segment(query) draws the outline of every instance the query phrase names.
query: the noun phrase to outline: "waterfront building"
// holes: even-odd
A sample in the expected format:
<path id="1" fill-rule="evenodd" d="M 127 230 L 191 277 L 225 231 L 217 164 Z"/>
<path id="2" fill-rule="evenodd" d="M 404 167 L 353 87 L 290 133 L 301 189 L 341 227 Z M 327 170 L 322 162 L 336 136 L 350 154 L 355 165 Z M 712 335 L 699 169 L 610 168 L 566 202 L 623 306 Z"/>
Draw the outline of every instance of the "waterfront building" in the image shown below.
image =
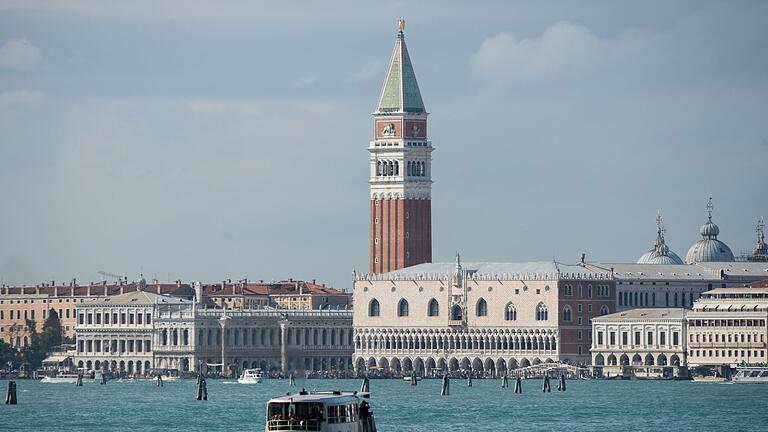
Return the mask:
<path id="1" fill-rule="evenodd" d="M 174 316 L 180 319 L 193 319 L 193 301 L 167 296 L 145 291 L 145 286 L 140 282 L 139 290 L 127 293 L 90 300 L 77 305 L 76 344 L 75 364 L 80 368 L 88 370 L 109 370 L 140 374 L 154 367 L 155 321 L 160 310 L 174 310 Z M 182 343 L 189 340 L 189 334 L 174 334 L 176 339 Z"/>
<path id="2" fill-rule="evenodd" d="M 746 286 L 731 288 L 717 288 L 706 292 L 694 303 L 693 310 L 687 314 L 688 332 L 688 362 L 690 366 L 717 366 L 724 365 L 735 366 L 742 363 L 768 363 L 768 349 L 766 345 L 768 337 L 768 280 Z"/>
<path id="3" fill-rule="evenodd" d="M 54 281 L 34 286 L 0 286 L 0 338 L 18 349 L 30 344 L 27 320 L 35 321 L 36 331 L 42 331 L 43 324 L 48 317 L 51 311 L 55 311 L 60 320 L 64 337 L 75 337 L 76 316 L 75 311 L 76 306 L 88 301 L 131 292 L 138 290 L 139 282 L 128 282 L 124 280 L 114 283 L 103 282 L 80 285 L 73 279 L 69 284 L 58 284 Z M 189 286 L 178 281 L 174 283 L 162 283 L 155 280 L 145 286 L 147 291 L 192 299 L 193 291 Z"/>
<path id="4" fill-rule="evenodd" d="M 488 263 L 461 263 L 457 254 L 456 263 L 423 264 L 383 274 L 354 275 L 355 368 L 359 371 L 374 369 L 406 374 L 412 371 L 428 375 L 436 370 L 463 371 L 490 376 L 502 374 L 509 370 L 545 362 L 589 363 L 590 319 L 616 311 L 615 286 L 610 272 L 554 262 Z"/>
<path id="5" fill-rule="evenodd" d="M 623 366 L 635 367 L 662 366 L 686 366 L 685 342 L 686 338 L 686 323 L 685 318 L 686 308 L 638 308 L 596 317 L 592 319 L 592 344 L 591 349 L 592 365 L 607 370 L 614 370 L 613 375 L 621 374 Z"/>
<path id="6" fill-rule="evenodd" d="M 404 38 L 404 21 L 400 20 L 394 49 L 374 114 L 374 140 L 369 143 L 370 183 L 370 273 L 383 273 L 422 263 L 428 263 L 432 261 L 431 240 L 431 160 L 432 144 L 428 137 L 427 115 Z"/>
<path id="7" fill-rule="evenodd" d="M 204 303 L 178 298 L 145 291 L 140 283 L 140 290 L 120 295 L 89 300 L 77 305 L 76 346 L 74 365 L 89 370 L 102 369 L 141 374 L 152 368 L 167 368 L 182 371 L 197 371 L 200 362 L 229 374 L 242 368 L 259 367 L 265 370 L 344 371 L 351 368 L 352 340 L 352 312 L 348 310 L 277 309 L 266 307 L 258 309 L 206 309 Z M 197 284 L 198 293 L 203 289 Z"/>
<path id="8" fill-rule="evenodd" d="M 182 318 L 174 307 L 159 309 L 155 324 L 155 366 L 183 371 L 197 370 L 199 361 L 231 374 L 236 370 L 259 367 L 266 371 L 278 370 L 286 374 L 293 370 L 310 371 L 345 371 L 351 369 L 352 339 L 352 312 L 348 310 L 308 310 L 300 309 L 286 310 L 267 308 L 246 310 L 208 309 L 195 308 L 193 319 Z"/>

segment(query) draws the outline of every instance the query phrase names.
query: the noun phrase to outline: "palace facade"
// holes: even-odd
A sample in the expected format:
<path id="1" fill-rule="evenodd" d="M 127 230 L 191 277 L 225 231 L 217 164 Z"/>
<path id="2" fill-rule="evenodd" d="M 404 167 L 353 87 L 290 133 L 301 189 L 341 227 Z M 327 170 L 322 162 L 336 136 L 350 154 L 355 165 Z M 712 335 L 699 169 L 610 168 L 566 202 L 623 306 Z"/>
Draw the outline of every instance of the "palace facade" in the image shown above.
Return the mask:
<path id="1" fill-rule="evenodd" d="M 545 362 L 589 363 L 590 319 L 616 311 L 615 285 L 610 272 L 592 270 L 580 265 L 568 265 L 556 262 L 506 263 L 461 263 L 457 255 L 456 263 L 423 264 L 383 274 L 356 275 L 354 283 L 355 310 L 354 361 L 357 370 L 382 370 L 405 374 L 415 371 L 420 374 L 431 374 L 435 371 L 470 372 L 480 375 L 496 376 L 509 370 Z"/>

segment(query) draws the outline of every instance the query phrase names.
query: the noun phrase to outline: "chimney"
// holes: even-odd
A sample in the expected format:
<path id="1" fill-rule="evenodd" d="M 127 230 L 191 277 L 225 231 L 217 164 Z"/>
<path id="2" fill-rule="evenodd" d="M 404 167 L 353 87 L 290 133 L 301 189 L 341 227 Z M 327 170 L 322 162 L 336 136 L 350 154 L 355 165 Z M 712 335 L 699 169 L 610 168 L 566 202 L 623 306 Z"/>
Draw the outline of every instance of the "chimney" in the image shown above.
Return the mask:
<path id="1" fill-rule="evenodd" d="M 55 286 L 55 280 L 51 280 L 51 286 Z"/>
<path id="2" fill-rule="evenodd" d="M 156 283 L 156 290 L 157 294 L 162 294 L 161 291 L 161 285 L 158 283 Z"/>
<path id="3" fill-rule="evenodd" d="M 124 286 L 122 282 L 120 285 L 120 294 L 124 294 Z"/>
<path id="4" fill-rule="evenodd" d="M 91 295 L 91 285 L 92 283 L 88 285 L 86 290 L 86 294 L 89 298 Z"/>
<path id="5" fill-rule="evenodd" d="M 58 295 L 58 286 L 55 286 L 54 284 L 54 297 L 58 297 L 59 293 Z M 6 294 L 8 294 L 7 289 L 6 290 Z M 51 282 L 56 282 L 54 281 L 53 281 Z"/>
<path id="6" fill-rule="evenodd" d="M 198 281 L 194 283 L 195 297 L 195 302 L 199 304 L 202 304 L 202 285 L 200 281 Z"/>
<path id="7" fill-rule="evenodd" d="M 312 281 L 311 281 L 313 285 L 316 285 L 316 279 L 312 279 Z"/>
<path id="8" fill-rule="evenodd" d="M 177 288 L 180 288 L 182 284 L 180 279 L 178 279 L 177 278 L 176 283 Z"/>
<path id="9" fill-rule="evenodd" d="M 582 252 L 581 259 L 581 263 L 584 264 L 585 262 L 585 255 L 587 254 L 583 253 Z"/>
<path id="10" fill-rule="evenodd" d="M 106 282 L 107 281 L 103 281 L 102 283 L 103 287 L 103 295 L 106 297 L 108 294 L 108 288 Z"/>
<path id="11" fill-rule="evenodd" d="M 37 285 L 36 286 L 35 294 L 38 295 L 40 294 L 40 286 L 39 284 Z"/>

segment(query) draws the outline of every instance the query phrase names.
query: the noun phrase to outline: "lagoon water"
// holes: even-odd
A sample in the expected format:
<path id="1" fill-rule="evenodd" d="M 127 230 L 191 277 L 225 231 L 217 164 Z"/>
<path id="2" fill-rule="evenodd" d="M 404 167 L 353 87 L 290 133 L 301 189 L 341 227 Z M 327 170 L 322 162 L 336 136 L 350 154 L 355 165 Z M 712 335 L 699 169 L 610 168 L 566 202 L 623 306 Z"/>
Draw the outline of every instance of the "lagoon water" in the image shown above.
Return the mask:
<path id="1" fill-rule="evenodd" d="M 542 394 L 539 380 L 523 381 L 523 395 L 514 394 L 513 388 L 501 389 L 499 380 L 475 380 L 470 389 L 464 380 L 451 380 L 451 395 L 440 397 L 440 380 L 423 380 L 415 388 L 400 380 L 371 380 L 371 405 L 380 431 L 538 431 L 562 430 L 577 431 L 715 431 L 719 430 L 768 431 L 768 385 L 752 384 L 631 381 L 568 381 L 567 392 L 557 392 L 554 381 L 552 393 Z M 233 382 L 208 379 L 209 401 L 195 401 L 195 380 L 168 382 L 160 389 L 152 381 L 96 383 L 86 383 L 82 388 L 71 384 L 49 384 L 25 380 L 17 380 L 19 405 L 0 407 L 0 431 L 103 431 L 107 430 L 136 431 L 227 431 L 240 430 L 263 431 L 265 404 L 270 397 L 286 393 L 289 389 L 285 380 L 269 380 L 257 385 L 240 385 Z M 361 380 L 298 380 L 293 392 L 303 387 L 314 390 L 358 390 Z M 0 381 L 4 395 L 8 381 Z"/>

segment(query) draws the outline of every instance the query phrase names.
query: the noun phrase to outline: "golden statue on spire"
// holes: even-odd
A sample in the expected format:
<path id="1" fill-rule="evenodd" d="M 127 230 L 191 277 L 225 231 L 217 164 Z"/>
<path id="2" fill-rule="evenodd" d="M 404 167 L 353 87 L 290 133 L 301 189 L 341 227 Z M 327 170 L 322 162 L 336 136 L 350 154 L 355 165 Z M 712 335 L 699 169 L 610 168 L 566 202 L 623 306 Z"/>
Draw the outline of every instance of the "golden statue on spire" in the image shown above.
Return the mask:
<path id="1" fill-rule="evenodd" d="M 403 31 L 405 26 L 405 20 L 402 18 L 401 17 L 398 21 L 398 25 L 399 31 Z"/>

